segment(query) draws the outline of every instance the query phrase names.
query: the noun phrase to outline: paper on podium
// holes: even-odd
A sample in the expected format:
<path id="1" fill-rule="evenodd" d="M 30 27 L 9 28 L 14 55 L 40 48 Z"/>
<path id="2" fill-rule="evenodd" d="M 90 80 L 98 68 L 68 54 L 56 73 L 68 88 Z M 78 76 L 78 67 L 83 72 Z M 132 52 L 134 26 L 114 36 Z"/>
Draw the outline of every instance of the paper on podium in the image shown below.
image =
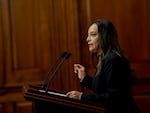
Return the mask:
<path id="1" fill-rule="evenodd" d="M 64 94 L 55 92 L 49 91 L 47 91 L 48 94 L 50 94 L 59 96 L 68 97 Z M 41 92 L 46 92 L 45 90 L 38 90 Z"/>

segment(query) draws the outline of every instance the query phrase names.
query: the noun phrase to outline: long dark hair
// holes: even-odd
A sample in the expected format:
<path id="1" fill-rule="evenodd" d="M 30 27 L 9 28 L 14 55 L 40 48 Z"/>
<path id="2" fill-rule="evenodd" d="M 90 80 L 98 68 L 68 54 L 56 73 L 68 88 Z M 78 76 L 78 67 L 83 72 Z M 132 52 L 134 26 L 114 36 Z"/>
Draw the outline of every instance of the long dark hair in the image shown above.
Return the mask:
<path id="1" fill-rule="evenodd" d="M 121 48 L 119 43 L 118 38 L 117 32 L 112 22 L 107 20 L 96 20 L 95 22 L 90 25 L 95 24 L 98 26 L 99 39 L 99 43 L 101 50 L 102 48 L 103 54 L 99 55 L 96 53 L 91 53 L 92 58 L 92 62 L 94 62 L 94 56 L 95 58 L 95 55 L 98 60 L 97 66 L 94 67 L 97 67 L 98 74 L 101 70 L 101 66 L 102 60 L 106 58 L 109 53 L 113 51 L 114 52 L 120 56 L 122 56 L 120 57 L 124 56 L 124 54 L 122 48 Z"/>

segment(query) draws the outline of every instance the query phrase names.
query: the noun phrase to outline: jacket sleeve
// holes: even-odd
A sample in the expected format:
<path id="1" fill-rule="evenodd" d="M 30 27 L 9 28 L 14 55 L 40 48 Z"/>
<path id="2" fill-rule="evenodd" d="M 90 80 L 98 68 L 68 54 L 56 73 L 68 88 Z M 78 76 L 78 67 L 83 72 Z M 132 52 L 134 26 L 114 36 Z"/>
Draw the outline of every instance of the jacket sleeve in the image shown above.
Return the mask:
<path id="1" fill-rule="evenodd" d="M 105 90 L 103 90 L 103 91 L 99 93 L 99 91 L 93 92 L 95 93 L 89 94 L 83 93 L 81 96 L 81 100 L 88 100 L 98 102 L 104 103 L 113 99 L 117 99 L 121 97 L 122 95 L 123 97 L 122 93 L 123 94 L 127 95 L 125 94 L 129 91 L 130 85 L 129 86 L 130 82 L 130 78 L 129 75 L 130 75 L 128 66 L 126 62 L 121 61 L 121 59 L 117 60 L 119 59 L 113 59 L 115 60 L 110 60 L 104 63 L 103 68 L 105 78 L 105 82 L 104 87 L 105 85 Z M 91 80 L 89 83 L 87 82 L 86 83 L 90 84 L 89 87 L 91 84 Z M 86 82 L 87 80 L 88 80 L 87 78 Z"/>
<path id="2" fill-rule="evenodd" d="M 85 88 L 92 89 L 92 84 L 93 78 L 87 75 L 86 75 L 82 81 L 80 81 L 80 86 L 87 87 Z"/>

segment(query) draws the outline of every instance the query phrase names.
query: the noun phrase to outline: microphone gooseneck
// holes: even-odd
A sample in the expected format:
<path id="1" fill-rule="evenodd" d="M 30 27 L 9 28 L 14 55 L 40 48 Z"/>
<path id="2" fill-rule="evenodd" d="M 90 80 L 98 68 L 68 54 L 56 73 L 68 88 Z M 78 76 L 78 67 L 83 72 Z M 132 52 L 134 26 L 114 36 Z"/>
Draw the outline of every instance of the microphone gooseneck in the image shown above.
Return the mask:
<path id="1" fill-rule="evenodd" d="M 46 76 L 46 78 L 43 84 L 41 89 L 45 90 L 46 94 L 47 93 L 49 86 L 54 77 L 56 73 L 59 69 L 65 60 L 69 58 L 71 55 L 71 53 L 65 52 L 63 52 L 60 56 L 60 58 L 59 56 L 55 63 L 51 66 Z"/>

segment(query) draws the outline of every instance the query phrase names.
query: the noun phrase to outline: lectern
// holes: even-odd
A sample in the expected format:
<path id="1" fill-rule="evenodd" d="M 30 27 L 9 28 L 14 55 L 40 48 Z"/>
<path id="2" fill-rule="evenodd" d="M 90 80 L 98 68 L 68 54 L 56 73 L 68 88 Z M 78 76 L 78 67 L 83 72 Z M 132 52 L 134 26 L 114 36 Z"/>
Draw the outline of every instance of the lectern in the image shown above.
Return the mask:
<path id="1" fill-rule="evenodd" d="M 36 85 L 28 85 L 24 86 L 24 98 L 29 101 L 32 101 L 33 105 L 33 112 L 36 113 L 80 113 L 78 112 L 85 113 L 105 113 L 104 107 L 100 104 L 87 101 L 83 101 L 69 98 L 65 96 L 65 94 L 59 91 L 49 90 L 45 92 L 44 90 L 40 89 L 40 86 Z"/>

